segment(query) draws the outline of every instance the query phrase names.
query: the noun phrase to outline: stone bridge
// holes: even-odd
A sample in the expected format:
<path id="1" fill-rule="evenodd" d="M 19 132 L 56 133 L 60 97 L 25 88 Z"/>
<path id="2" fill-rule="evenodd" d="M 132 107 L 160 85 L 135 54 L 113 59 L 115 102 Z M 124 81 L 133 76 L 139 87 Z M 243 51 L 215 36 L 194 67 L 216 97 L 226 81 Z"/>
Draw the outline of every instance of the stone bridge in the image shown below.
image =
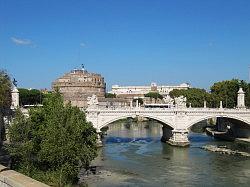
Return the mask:
<path id="1" fill-rule="evenodd" d="M 148 118 L 156 120 L 163 124 L 163 137 L 162 139 L 174 145 L 184 146 L 189 144 L 188 137 L 189 128 L 193 125 L 201 121 L 212 118 L 229 118 L 237 120 L 245 123 L 250 125 L 250 109 L 242 108 L 231 109 L 223 108 L 166 108 L 146 108 L 137 106 L 137 107 L 110 108 L 88 108 L 86 112 L 86 116 L 88 121 L 92 122 L 93 126 L 97 129 L 97 132 L 100 132 L 100 129 L 104 127 L 117 120 L 132 117 L 130 118 L 141 117 Z"/>
<path id="2" fill-rule="evenodd" d="M 86 111 L 86 115 L 87 121 L 92 122 L 93 126 L 97 129 L 97 132 L 100 132 L 101 128 L 107 126 L 113 122 L 122 119 L 132 117 L 130 118 L 141 117 L 148 118 L 156 120 L 163 124 L 163 133 L 162 140 L 169 143 L 173 145 L 181 146 L 185 146 L 189 144 L 188 135 L 189 131 L 188 129 L 193 125 L 204 120 L 214 118 L 227 118 L 237 120 L 246 124 L 250 126 L 250 109 L 245 108 L 245 94 L 241 87 L 238 92 L 237 107 L 233 109 L 222 108 L 222 100 L 220 103 L 220 108 L 206 108 L 206 101 L 203 108 L 187 108 L 186 103 L 182 102 L 179 106 L 177 105 L 171 108 L 147 108 L 138 106 L 138 99 L 135 108 L 132 104 L 128 107 L 108 108 L 98 106 L 98 98 L 94 95 L 89 99 L 88 103 L 89 105 Z"/>

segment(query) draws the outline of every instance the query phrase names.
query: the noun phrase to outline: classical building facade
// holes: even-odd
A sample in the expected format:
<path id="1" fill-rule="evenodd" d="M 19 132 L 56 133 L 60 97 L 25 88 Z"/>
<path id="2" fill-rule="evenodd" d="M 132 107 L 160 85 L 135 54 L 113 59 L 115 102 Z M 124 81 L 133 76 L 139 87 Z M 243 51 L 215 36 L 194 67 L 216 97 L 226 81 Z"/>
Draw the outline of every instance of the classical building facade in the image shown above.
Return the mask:
<path id="1" fill-rule="evenodd" d="M 143 97 L 145 93 L 146 94 L 150 92 L 157 92 L 164 96 L 170 95 L 168 93 L 174 89 L 186 89 L 190 88 L 190 85 L 186 83 L 183 83 L 179 85 L 173 86 L 169 86 L 163 85 L 159 86 L 155 83 L 151 83 L 151 85 L 149 86 L 125 86 L 113 85 L 111 90 L 110 93 L 115 94 L 119 97 Z"/>
<path id="2" fill-rule="evenodd" d="M 106 85 L 104 81 L 104 79 L 100 74 L 92 73 L 91 73 L 87 71 L 82 67 L 81 69 L 75 69 L 70 72 L 65 74 L 61 77 L 55 80 L 52 84 L 52 89 L 54 90 L 58 89 L 60 93 L 62 93 L 65 102 L 71 102 L 72 105 L 75 106 L 86 108 L 87 106 L 87 98 L 90 97 L 94 94 L 95 95 L 99 98 L 103 98 L 105 97 Z"/>

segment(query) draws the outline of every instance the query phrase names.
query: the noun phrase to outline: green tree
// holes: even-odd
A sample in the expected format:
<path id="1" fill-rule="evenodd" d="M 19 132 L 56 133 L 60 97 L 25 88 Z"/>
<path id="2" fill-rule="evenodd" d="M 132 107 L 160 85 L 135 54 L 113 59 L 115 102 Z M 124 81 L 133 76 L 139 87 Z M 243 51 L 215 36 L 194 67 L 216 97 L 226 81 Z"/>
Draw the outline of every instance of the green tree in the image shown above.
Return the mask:
<path id="1" fill-rule="evenodd" d="M 10 145 L 8 149 L 13 160 L 12 165 L 13 169 L 14 169 L 50 185 L 62 186 L 68 183 L 72 183 L 76 182 L 79 171 L 82 168 L 87 168 L 92 160 L 97 156 L 97 149 L 96 142 L 97 138 L 96 131 L 91 124 L 86 121 L 85 114 L 79 109 L 68 104 L 64 107 L 62 96 L 58 93 L 54 93 L 49 95 L 44 102 L 44 106 L 41 108 L 35 108 L 31 110 L 28 118 L 26 118 L 18 111 L 14 121 L 14 122 L 10 129 Z"/>
<path id="2" fill-rule="evenodd" d="M 163 99 L 163 96 L 157 92 L 150 92 L 148 93 L 143 96 L 152 98 L 157 99 Z"/>
<path id="3" fill-rule="evenodd" d="M 116 94 L 109 93 L 105 93 L 105 98 L 116 98 Z"/>
<path id="4" fill-rule="evenodd" d="M 32 105 L 41 104 L 43 100 L 44 96 L 44 94 L 39 90 L 35 89 L 31 89 L 19 88 L 18 91 L 19 89 L 20 104 L 21 106 L 26 105 Z"/>
<path id="5" fill-rule="evenodd" d="M 246 93 L 247 91 L 246 96 L 247 99 L 249 96 L 248 89 L 248 85 L 245 81 L 236 79 L 231 79 L 233 80 L 228 80 L 214 83 L 211 87 L 211 92 L 216 98 L 217 96 L 217 100 L 223 101 L 223 107 L 231 108 L 236 107 L 237 103 L 237 92 L 241 86 Z M 248 104 L 248 102 L 246 98 L 247 104 Z"/>
<path id="6" fill-rule="evenodd" d="M 247 86 L 246 93 L 246 100 L 245 98 L 246 102 L 246 105 L 249 109 L 250 105 L 250 82 Z"/>
<path id="7" fill-rule="evenodd" d="M 192 107 L 203 107 L 204 105 L 204 101 L 208 101 L 208 106 L 210 102 L 209 103 L 210 98 L 209 93 L 206 92 L 206 90 L 197 88 L 192 88 L 185 90 L 181 90 L 175 89 L 173 90 L 169 93 L 172 98 L 183 96 L 187 98 L 187 106 L 190 102 L 192 105 Z"/>
<path id="8" fill-rule="evenodd" d="M 0 137 L 0 142 L 5 139 L 5 130 L 3 117 L 6 116 L 10 115 L 11 97 L 11 81 L 9 76 L 5 71 L 1 70 L 0 71 Z"/>

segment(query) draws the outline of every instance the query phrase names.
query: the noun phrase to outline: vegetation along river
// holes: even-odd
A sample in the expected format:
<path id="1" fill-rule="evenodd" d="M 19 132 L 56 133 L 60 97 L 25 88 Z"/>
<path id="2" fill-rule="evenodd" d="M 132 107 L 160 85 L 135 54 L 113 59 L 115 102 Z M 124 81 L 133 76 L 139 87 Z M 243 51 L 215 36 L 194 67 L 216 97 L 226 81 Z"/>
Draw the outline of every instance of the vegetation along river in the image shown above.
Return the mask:
<path id="1" fill-rule="evenodd" d="M 250 182 L 250 157 L 223 154 L 212 152 L 201 149 L 202 146 L 207 145 L 226 146 L 233 149 L 241 149 L 235 143 L 216 140 L 203 133 L 190 133 L 189 137 L 190 141 L 190 147 L 186 148 L 173 147 L 160 141 L 162 132 L 161 125 L 157 121 L 137 122 L 120 121 L 110 125 L 104 140 L 104 146 L 99 151 L 99 156 L 92 164 L 98 167 L 95 175 L 91 175 L 81 174 L 82 180 L 90 186 L 224 186 L 249 186 Z"/>

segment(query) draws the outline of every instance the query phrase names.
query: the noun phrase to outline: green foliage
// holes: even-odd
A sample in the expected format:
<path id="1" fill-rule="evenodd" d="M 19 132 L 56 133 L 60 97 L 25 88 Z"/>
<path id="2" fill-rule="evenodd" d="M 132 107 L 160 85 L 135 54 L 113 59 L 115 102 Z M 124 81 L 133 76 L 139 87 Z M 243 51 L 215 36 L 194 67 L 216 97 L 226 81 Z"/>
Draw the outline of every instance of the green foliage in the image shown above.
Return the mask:
<path id="1" fill-rule="evenodd" d="M 247 108 L 248 107 L 250 107 L 250 82 L 247 86 L 247 89 L 245 90 L 246 92 L 246 98 L 245 99 Z"/>
<path id="2" fill-rule="evenodd" d="M 5 71 L 1 70 L 0 71 L 0 142 L 5 139 L 5 129 L 3 117 L 5 116 L 9 116 L 11 111 L 10 112 L 11 100 L 11 81 L 9 76 Z"/>
<path id="3" fill-rule="evenodd" d="M 5 71 L 1 70 L 0 71 L 0 109 L 2 113 L 3 113 L 10 108 L 11 104 L 11 81 L 9 76 Z"/>
<path id="4" fill-rule="evenodd" d="M 31 89 L 31 90 L 23 88 L 19 88 L 20 103 L 21 106 L 26 105 L 32 105 L 41 104 L 43 100 L 44 96 L 44 94 L 40 91 L 36 89 Z"/>
<path id="5" fill-rule="evenodd" d="M 43 102 L 44 106 L 41 108 L 36 108 L 30 111 L 30 116 L 26 119 L 19 110 L 16 114 L 14 122 L 9 131 L 11 142 L 8 149 L 12 158 L 12 168 L 34 178 L 50 185 L 54 185 L 61 186 L 70 183 L 76 182 L 79 171 L 82 167 L 87 168 L 92 160 L 97 156 L 97 152 L 96 141 L 97 137 L 96 132 L 92 125 L 86 121 L 85 114 L 75 107 L 73 107 L 69 104 L 64 107 L 62 98 L 59 93 L 53 93 Z"/>
<path id="6" fill-rule="evenodd" d="M 182 95 L 187 98 L 187 104 L 191 103 L 192 105 L 192 107 L 203 107 L 204 105 L 204 101 L 209 99 L 209 94 L 205 91 L 207 90 L 196 88 L 192 88 L 185 90 L 181 90 L 175 89 L 170 92 L 170 96 L 173 98 L 178 97 Z"/>
<path id="7" fill-rule="evenodd" d="M 170 92 L 170 95 L 172 98 L 181 96 L 182 95 L 186 97 L 187 99 L 187 104 L 191 102 L 193 107 L 203 107 L 203 106 L 204 101 L 207 101 L 207 107 L 211 107 L 214 108 L 219 107 L 221 100 L 223 103 L 223 107 L 230 108 L 234 108 L 237 104 L 237 92 L 241 86 L 246 93 L 246 99 L 245 97 L 246 105 L 246 106 L 250 107 L 250 84 L 248 84 L 244 81 L 241 81 L 237 79 L 233 79 L 231 80 L 223 81 L 215 83 L 211 86 L 211 92 L 209 93 L 204 90 L 205 89 L 192 88 L 185 90 L 179 90 L 175 89 Z"/>
<path id="8" fill-rule="evenodd" d="M 116 94 L 109 93 L 105 93 L 105 98 L 116 98 Z"/>
<path id="9" fill-rule="evenodd" d="M 228 80 L 215 83 L 211 86 L 211 93 L 215 95 L 219 101 L 223 101 L 223 107 L 231 108 L 236 107 L 237 103 L 237 93 L 240 87 L 242 87 L 244 91 L 248 91 L 248 86 L 246 82 L 245 81 L 241 81 L 237 79 L 231 79 L 233 80 Z M 249 94 L 250 93 L 246 93 L 247 97 Z"/>
<path id="10" fill-rule="evenodd" d="M 163 99 L 163 96 L 157 92 L 150 92 L 148 93 L 143 96 L 152 98 L 157 99 Z"/>

